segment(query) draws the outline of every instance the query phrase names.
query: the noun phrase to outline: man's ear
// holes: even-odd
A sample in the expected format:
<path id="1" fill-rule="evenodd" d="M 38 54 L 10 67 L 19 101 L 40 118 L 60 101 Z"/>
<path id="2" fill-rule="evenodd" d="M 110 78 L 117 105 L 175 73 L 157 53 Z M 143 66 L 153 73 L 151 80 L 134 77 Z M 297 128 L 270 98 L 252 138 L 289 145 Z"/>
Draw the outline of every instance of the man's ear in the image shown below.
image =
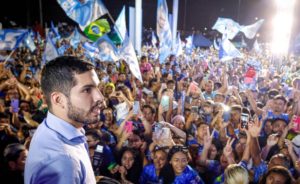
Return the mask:
<path id="1" fill-rule="evenodd" d="M 51 102 L 52 106 L 56 106 L 57 108 L 57 106 L 63 109 L 66 107 L 67 98 L 63 93 L 59 92 L 55 92 L 51 93 Z"/>

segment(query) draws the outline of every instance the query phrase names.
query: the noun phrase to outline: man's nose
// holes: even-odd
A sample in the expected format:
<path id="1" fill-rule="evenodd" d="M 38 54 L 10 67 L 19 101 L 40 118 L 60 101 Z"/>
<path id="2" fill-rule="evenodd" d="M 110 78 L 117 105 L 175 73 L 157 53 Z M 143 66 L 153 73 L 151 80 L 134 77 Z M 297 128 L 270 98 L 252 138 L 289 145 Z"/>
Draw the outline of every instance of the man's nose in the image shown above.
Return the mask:
<path id="1" fill-rule="evenodd" d="M 103 102 L 104 101 L 104 97 L 100 90 L 97 88 L 95 94 L 94 95 L 95 101 L 99 101 Z"/>

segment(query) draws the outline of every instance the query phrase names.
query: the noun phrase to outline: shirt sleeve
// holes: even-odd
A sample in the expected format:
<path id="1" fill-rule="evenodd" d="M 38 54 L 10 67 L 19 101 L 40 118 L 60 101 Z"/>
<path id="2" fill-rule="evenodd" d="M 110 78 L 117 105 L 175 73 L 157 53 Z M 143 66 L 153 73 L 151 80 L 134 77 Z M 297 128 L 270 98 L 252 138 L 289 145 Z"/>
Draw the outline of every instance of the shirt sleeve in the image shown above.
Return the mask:
<path id="1" fill-rule="evenodd" d="M 267 170 L 267 164 L 265 162 L 261 162 L 258 166 L 254 166 L 253 168 L 254 174 L 254 182 L 258 182 L 260 178 L 260 176 L 262 176 Z"/>
<path id="2" fill-rule="evenodd" d="M 188 181 L 190 184 L 204 184 L 204 183 L 200 177 L 197 173 L 193 173 L 195 174 L 193 175 L 192 176 Z"/>
<path id="3" fill-rule="evenodd" d="M 79 163 L 70 157 L 66 155 L 61 155 L 55 158 L 46 165 L 42 165 L 36 172 L 34 172 L 30 181 L 31 184 L 54 184 L 52 183 L 59 184 L 64 184 L 68 183 L 77 184 L 84 183 L 84 179 L 86 175 L 86 172 L 82 163 Z"/>
<path id="4" fill-rule="evenodd" d="M 219 166 L 220 166 L 220 163 L 218 161 L 214 160 L 208 160 L 208 164 L 207 169 L 210 171 L 217 171 Z"/>
<path id="5" fill-rule="evenodd" d="M 147 178 L 146 174 L 147 176 L 146 172 L 146 166 L 143 170 L 139 180 L 140 183 L 146 183 L 147 179 Z"/>

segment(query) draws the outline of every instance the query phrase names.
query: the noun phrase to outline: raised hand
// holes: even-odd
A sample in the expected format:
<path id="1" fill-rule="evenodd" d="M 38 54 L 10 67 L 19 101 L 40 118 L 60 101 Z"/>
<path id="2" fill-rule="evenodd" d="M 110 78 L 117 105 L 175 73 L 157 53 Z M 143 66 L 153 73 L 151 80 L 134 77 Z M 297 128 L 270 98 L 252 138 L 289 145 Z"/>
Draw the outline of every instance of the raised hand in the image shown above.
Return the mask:
<path id="1" fill-rule="evenodd" d="M 300 91 L 298 90 L 297 89 L 297 88 L 293 90 L 293 99 L 296 103 L 297 102 L 300 100 Z"/>
<path id="2" fill-rule="evenodd" d="M 293 145 L 291 141 L 287 139 L 285 139 L 285 144 L 287 145 L 288 151 L 290 155 L 294 154 L 294 152 Z"/>
<path id="3" fill-rule="evenodd" d="M 279 137 L 275 134 L 271 134 L 270 136 L 269 134 L 267 141 L 267 145 L 270 147 L 272 147 L 278 143 L 279 139 Z"/>
<path id="4" fill-rule="evenodd" d="M 188 116 L 187 121 L 191 122 L 197 120 L 198 118 L 198 114 L 194 113 L 192 113 Z"/>
<path id="5" fill-rule="evenodd" d="M 214 130 L 212 133 L 213 134 L 210 134 L 209 127 L 207 127 L 207 133 L 204 137 L 204 147 L 205 149 L 209 149 L 211 145 L 213 137 Z"/>
<path id="6" fill-rule="evenodd" d="M 227 141 L 225 148 L 224 147 L 223 152 L 224 156 L 228 158 L 228 156 L 229 158 L 232 152 L 232 145 L 235 139 L 236 138 L 229 138 Z"/>
<path id="7" fill-rule="evenodd" d="M 8 86 L 12 86 L 16 85 L 17 81 L 18 80 L 14 77 L 13 77 L 9 79 L 5 82 Z"/>
<path id="8" fill-rule="evenodd" d="M 254 122 L 249 122 L 248 125 L 248 130 L 251 136 L 251 137 L 255 138 L 259 137 L 259 136 L 261 132 L 262 126 L 262 122 L 260 121 L 259 120 L 257 116 L 254 116 Z"/>
<path id="9" fill-rule="evenodd" d="M 123 131 L 119 141 L 121 142 L 125 142 L 129 137 L 132 133 L 133 132 L 127 132 L 124 128 L 124 131 Z"/>

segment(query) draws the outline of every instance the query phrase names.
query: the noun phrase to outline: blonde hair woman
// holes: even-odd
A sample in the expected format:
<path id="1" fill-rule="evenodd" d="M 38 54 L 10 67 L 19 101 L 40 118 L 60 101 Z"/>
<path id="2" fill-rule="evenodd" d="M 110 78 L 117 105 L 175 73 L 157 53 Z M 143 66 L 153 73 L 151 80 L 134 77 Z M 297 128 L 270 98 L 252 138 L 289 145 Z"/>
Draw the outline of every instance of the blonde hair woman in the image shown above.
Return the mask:
<path id="1" fill-rule="evenodd" d="M 227 184 L 248 184 L 249 182 L 248 175 L 248 171 L 243 167 L 237 164 L 230 164 L 226 169 L 224 175 L 225 173 L 225 179 L 224 183 Z"/>

